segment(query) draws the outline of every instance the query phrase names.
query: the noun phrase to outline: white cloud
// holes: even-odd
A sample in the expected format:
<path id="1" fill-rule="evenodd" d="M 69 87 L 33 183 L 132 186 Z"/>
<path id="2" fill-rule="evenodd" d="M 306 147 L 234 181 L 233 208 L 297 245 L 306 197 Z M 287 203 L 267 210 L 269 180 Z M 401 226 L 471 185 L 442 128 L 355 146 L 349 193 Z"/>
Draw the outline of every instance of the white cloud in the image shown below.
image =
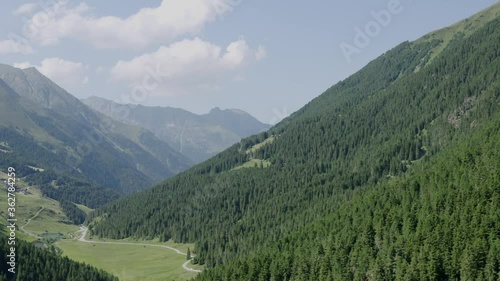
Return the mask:
<path id="1" fill-rule="evenodd" d="M 13 40 L 3 40 L 1 41 L 0 42 L 0 54 L 30 54 L 34 53 L 34 51 L 31 46 L 17 42 Z"/>
<path id="2" fill-rule="evenodd" d="M 20 63 L 15 63 L 14 62 L 13 67 L 21 69 L 24 69 L 28 68 L 33 67 L 35 66 L 33 65 L 29 62 L 22 62 Z"/>
<path id="3" fill-rule="evenodd" d="M 251 55 L 251 51 L 245 40 L 239 40 L 231 43 L 226 49 L 226 53 L 223 55 L 222 59 L 223 63 L 232 68 L 234 67 L 238 67 L 239 66 L 249 59 L 248 55 L 249 57 Z"/>
<path id="4" fill-rule="evenodd" d="M 50 20 L 45 21 L 39 20 L 45 18 L 48 12 L 42 11 L 32 16 L 36 31 L 32 33 L 31 38 L 41 45 L 54 45 L 59 43 L 61 39 L 70 38 L 85 42 L 97 48 L 119 48 L 140 49 L 148 46 L 153 43 L 164 43 L 181 35 L 194 34 L 202 30 L 205 24 L 216 19 L 218 14 L 215 3 L 221 0 L 163 0 L 159 7 L 141 9 L 134 14 L 126 18 L 111 16 L 98 17 L 90 13 L 92 9 L 85 3 L 70 7 L 66 2 L 54 6 L 50 11 Z M 38 27 L 36 22 L 44 22 Z"/>
<path id="5" fill-rule="evenodd" d="M 157 51 L 139 56 L 129 61 L 119 61 L 111 70 L 111 78 L 116 81 L 127 81 L 131 87 L 145 84 L 157 86 L 150 90 L 152 94 L 163 95 L 172 95 L 203 90 L 217 89 L 227 75 L 231 75 L 251 62 L 255 62 L 260 50 L 252 50 L 243 38 L 229 44 L 224 50 L 220 47 L 211 43 L 195 37 L 195 39 L 179 41 L 168 46 L 162 46 Z"/>
<path id="6" fill-rule="evenodd" d="M 43 74 L 49 78 L 57 84 L 63 88 L 71 92 L 79 89 L 86 85 L 88 81 L 88 77 L 87 75 L 89 68 L 81 63 L 74 62 L 65 60 L 60 58 L 47 58 L 42 61 L 40 65 L 33 65 L 29 62 L 16 63 L 13 67 L 22 68 L 35 67 Z"/>
<path id="7" fill-rule="evenodd" d="M 16 9 L 13 13 L 13 14 L 18 16 L 23 15 L 30 15 L 40 6 L 36 3 L 25 3 L 27 4 L 23 4 Z"/>

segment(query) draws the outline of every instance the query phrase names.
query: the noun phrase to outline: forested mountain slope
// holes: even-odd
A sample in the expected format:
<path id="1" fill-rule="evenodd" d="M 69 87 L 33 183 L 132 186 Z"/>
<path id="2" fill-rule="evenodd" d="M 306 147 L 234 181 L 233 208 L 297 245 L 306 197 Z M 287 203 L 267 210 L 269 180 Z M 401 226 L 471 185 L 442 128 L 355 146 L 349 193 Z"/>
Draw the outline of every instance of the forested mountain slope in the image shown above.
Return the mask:
<path id="1" fill-rule="evenodd" d="M 94 111 L 41 74 L 35 68 L 19 69 L 5 65 L 0 65 L 0 95 L 2 99 L 0 118 L 0 142 L 6 147 L 0 153 L 3 158 L 10 158 L 12 163 L 23 162 L 30 162 L 33 166 L 73 175 L 112 189 L 121 194 L 129 194 L 174 175 L 192 165 L 189 159 L 174 150 L 147 130 L 117 122 Z"/>
<path id="2" fill-rule="evenodd" d="M 500 3 L 482 14 L 495 15 L 478 22 L 470 32 L 456 32 L 449 41 L 436 38 L 403 43 L 375 60 L 357 73 L 333 87 L 269 131 L 246 139 L 211 159 L 155 187 L 111 203 L 95 212 L 89 224 L 94 235 L 113 238 L 158 236 L 183 242 L 196 242 L 196 260 L 210 267 L 197 280 L 498 280 L 500 272 L 500 179 L 499 175 L 500 97 Z"/>
<path id="3" fill-rule="evenodd" d="M 123 105 L 98 97 L 90 97 L 82 101 L 90 107 L 109 117 L 124 123 L 143 127 L 151 131 L 160 139 L 169 144 L 172 148 L 185 155 L 197 163 L 204 161 L 244 138 L 267 130 L 270 126 L 262 123 L 247 113 L 239 110 L 221 110 L 217 108 L 212 109 L 208 114 L 198 115 L 182 109 L 167 107 L 151 107 L 139 105 Z"/>

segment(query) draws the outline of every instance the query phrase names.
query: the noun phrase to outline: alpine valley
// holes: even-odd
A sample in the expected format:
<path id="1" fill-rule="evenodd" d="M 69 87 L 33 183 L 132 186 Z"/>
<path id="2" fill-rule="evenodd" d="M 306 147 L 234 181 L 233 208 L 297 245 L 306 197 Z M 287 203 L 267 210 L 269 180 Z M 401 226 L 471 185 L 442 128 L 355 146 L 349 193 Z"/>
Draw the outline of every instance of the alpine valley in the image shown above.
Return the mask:
<path id="1" fill-rule="evenodd" d="M 126 124 L 135 125 L 148 129 L 158 137 L 179 152 L 185 155 L 197 163 L 204 161 L 244 138 L 267 130 L 270 126 L 262 123 L 244 111 L 233 109 L 222 110 L 214 107 L 208 114 L 197 115 L 182 109 L 165 107 L 148 107 L 140 105 L 121 105 L 105 99 L 93 96 L 82 101 L 90 107 L 107 116 Z"/>
<path id="2" fill-rule="evenodd" d="M 491 8 L 452 26 L 429 34 L 414 42 L 404 42 L 373 61 L 360 71 L 334 86 L 267 132 L 247 138 L 211 159 L 143 192 L 114 201 L 91 214 L 87 221 L 93 235 L 109 238 L 144 237 L 195 243 L 195 262 L 208 266 L 195 280 L 496 280 L 500 277 L 500 76 L 500 3 Z"/>
<path id="3" fill-rule="evenodd" d="M 79 101 L 33 68 L 19 69 L 5 65 L 0 65 L 0 177 L 7 177 L 8 167 L 15 167 L 21 186 L 32 187 L 32 194 L 22 198 L 40 207 L 24 212 L 20 230 L 28 241 L 41 240 L 45 250 L 22 240 L 16 250 L 20 258 L 18 281 L 75 280 L 194 280 L 198 281 L 325 280 L 500 280 L 500 2 L 486 10 L 446 28 L 432 32 L 413 42 L 404 42 L 378 57 L 352 76 L 334 85 L 293 114 L 271 128 L 242 111 L 214 109 L 206 115 L 196 115 L 180 109 L 118 104 L 96 97 Z M 9 280 L 6 265 L 7 239 L 0 231 L 0 281 Z M 58 242 L 46 237 L 55 226 L 66 231 Z M 38 219 L 48 220 L 36 225 Z"/>
<path id="4" fill-rule="evenodd" d="M 57 239 L 74 237 L 79 224 L 84 222 L 88 212 L 113 200 L 134 193 L 177 174 L 193 166 L 195 162 L 138 124 L 129 126 L 92 109 L 47 78 L 35 68 L 20 69 L 6 65 L 0 65 L 0 177 L 7 187 L 9 168 L 13 168 L 17 183 L 13 184 L 18 192 L 8 196 L 18 196 L 18 217 L 27 223 L 19 223 L 15 228 L 22 240 L 37 241 L 37 246 L 20 240 L 17 249 L 22 257 L 17 280 L 117 280 L 112 275 L 61 256 L 62 250 L 53 244 Z M 221 135 L 225 133 L 229 136 L 217 144 L 216 149 L 221 150 L 240 140 L 242 136 L 247 136 L 270 128 L 242 111 L 233 110 L 228 113 L 242 116 L 233 127 L 227 126 L 219 130 Z M 10 246 L 3 237 L 5 225 L 1 224 L 0 243 L 2 248 L 0 280 L 8 280 L 4 268 L 7 260 L 3 253 L 9 253 Z M 211 132 L 209 127 L 197 133 L 199 147 L 207 147 L 216 142 L 208 139 L 217 137 L 218 132 Z M 11 202 L 15 197 L 4 198 L 4 189 L 0 197 L 2 203 L 0 213 L 3 217 L 7 215 L 7 198 Z M 56 272 L 50 271 L 39 272 L 40 263 L 57 264 Z M 217 122 L 224 118 L 211 113 L 212 127 L 219 128 Z M 184 111 L 177 115 L 177 120 L 182 120 L 183 115 L 195 115 Z M 218 110 L 223 115 L 229 112 Z"/>
<path id="5" fill-rule="evenodd" d="M 139 127 L 124 125 L 95 112 L 33 68 L 21 70 L 7 65 L 0 65 L 0 93 L 2 99 L 0 125 L 1 134 L 0 140 L 4 146 L 2 158 L 3 166 L 7 165 L 10 161 L 23 162 L 32 166 L 64 173 L 85 179 L 109 188 L 121 194 L 130 194 L 174 175 L 190 167 L 192 164 L 186 157 L 175 151 L 148 131 Z"/>

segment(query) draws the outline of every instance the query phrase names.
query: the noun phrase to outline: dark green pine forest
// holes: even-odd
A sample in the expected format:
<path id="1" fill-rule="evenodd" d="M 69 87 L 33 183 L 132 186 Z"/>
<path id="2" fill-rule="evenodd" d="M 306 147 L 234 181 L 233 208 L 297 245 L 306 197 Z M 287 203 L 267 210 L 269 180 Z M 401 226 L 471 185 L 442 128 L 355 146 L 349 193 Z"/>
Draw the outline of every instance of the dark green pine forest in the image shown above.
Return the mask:
<path id="1" fill-rule="evenodd" d="M 8 271 L 7 258 L 6 256 L 9 251 L 8 239 L 4 236 L 0 234 L 0 244 L 2 255 L 0 255 L 0 281 L 9 281 L 13 280 L 22 281 L 41 281 L 50 280 L 54 281 L 58 280 L 73 281 L 118 281 L 118 279 L 112 275 L 88 265 L 70 260 L 66 257 L 62 257 L 47 250 L 43 250 L 36 247 L 30 243 L 18 240 L 16 244 L 16 255 L 23 258 L 17 260 L 15 275 Z"/>
<path id="2" fill-rule="evenodd" d="M 4 153 L 0 159 L 0 169 L 6 172 L 8 167 L 16 167 L 16 171 L 18 176 L 23 178 L 29 185 L 39 187 L 43 195 L 59 201 L 63 211 L 71 221 L 76 224 L 80 224 L 84 222 L 86 218 L 86 214 L 75 206 L 73 203 L 85 205 L 90 208 L 96 208 L 116 199 L 120 196 L 117 192 L 111 189 L 103 187 L 84 179 L 79 178 L 75 176 L 55 171 L 49 168 L 40 173 L 28 167 L 38 165 L 14 153 Z M 37 146 L 31 146 L 32 140 L 24 142 L 25 138 L 20 135 L 12 132 L 14 131 L 0 128 L 0 138 L 11 134 L 18 137 L 16 143 L 21 143 L 29 151 L 36 155 L 38 153 L 43 154 L 43 151 Z M 46 160 L 51 158 L 41 158 Z M 51 155 L 48 153 L 43 156 Z"/>
<path id="3" fill-rule="evenodd" d="M 208 267 L 196 280 L 500 280 L 500 18 L 497 14 L 489 20 L 474 18 L 460 25 L 430 34 L 414 42 L 405 42 L 379 57 L 356 74 L 330 88 L 320 96 L 267 132 L 246 139 L 211 159 L 150 189 L 109 203 L 100 208 L 86 220 L 92 235 L 111 238 L 142 237 L 196 243 L 195 261 Z M 446 32 L 455 32 L 451 41 L 440 35 Z M 241 166 L 250 161 L 261 164 Z"/>

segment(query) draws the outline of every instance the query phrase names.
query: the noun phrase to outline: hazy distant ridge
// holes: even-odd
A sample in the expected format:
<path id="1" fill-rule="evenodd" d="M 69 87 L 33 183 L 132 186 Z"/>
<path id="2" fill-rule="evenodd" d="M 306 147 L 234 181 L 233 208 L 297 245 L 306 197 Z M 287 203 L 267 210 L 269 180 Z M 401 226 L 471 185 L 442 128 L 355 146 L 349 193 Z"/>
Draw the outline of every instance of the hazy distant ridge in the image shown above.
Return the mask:
<path id="1" fill-rule="evenodd" d="M 155 135 L 178 151 L 196 162 L 200 162 L 227 148 L 245 137 L 267 130 L 270 126 L 259 121 L 244 111 L 233 109 L 222 110 L 218 108 L 212 109 L 208 114 L 198 115 L 182 109 L 167 107 L 150 107 L 139 105 L 123 105 L 95 96 L 82 100 L 85 104 L 109 117 L 124 123 L 140 126 L 152 131 Z"/>

